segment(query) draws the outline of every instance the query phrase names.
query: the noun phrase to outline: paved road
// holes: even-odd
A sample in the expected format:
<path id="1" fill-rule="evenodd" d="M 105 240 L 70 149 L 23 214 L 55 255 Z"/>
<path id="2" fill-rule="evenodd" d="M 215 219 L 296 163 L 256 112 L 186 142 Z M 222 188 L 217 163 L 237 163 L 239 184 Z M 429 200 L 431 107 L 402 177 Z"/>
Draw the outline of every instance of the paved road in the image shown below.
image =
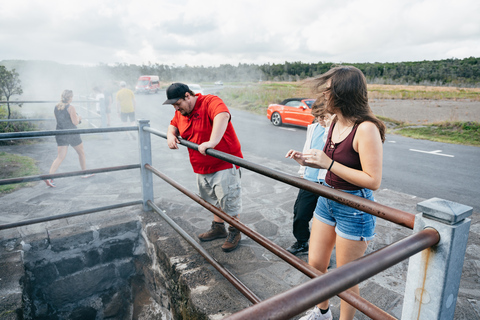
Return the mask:
<path id="1" fill-rule="evenodd" d="M 410 194 L 423 198 L 437 197 L 472 206 L 476 212 L 480 212 L 480 198 L 477 190 L 480 179 L 480 171 L 477 166 L 480 159 L 480 148 L 413 139 L 395 135 L 388 135 L 384 148 L 384 170 L 381 188 Z M 256 155 L 296 166 L 295 162 L 283 157 L 289 149 L 302 149 L 306 132 L 304 128 L 292 126 L 274 127 L 265 116 L 257 115 L 240 110 L 231 110 L 235 128 L 242 144 L 243 150 Z M 173 107 L 162 104 L 165 99 L 165 92 L 154 95 L 137 95 L 138 108 L 137 113 L 139 118 L 151 119 L 151 126 L 165 132 L 170 120 L 174 113 Z M 212 88 L 210 92 L 206 88 L 206 93 L 219 90 Z"/>

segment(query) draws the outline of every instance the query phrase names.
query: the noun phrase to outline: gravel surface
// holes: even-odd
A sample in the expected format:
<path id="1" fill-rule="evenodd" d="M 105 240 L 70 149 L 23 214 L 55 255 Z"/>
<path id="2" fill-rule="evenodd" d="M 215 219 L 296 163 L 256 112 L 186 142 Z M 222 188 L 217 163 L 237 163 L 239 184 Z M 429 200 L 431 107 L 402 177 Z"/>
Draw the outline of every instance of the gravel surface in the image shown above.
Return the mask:
<path id="1" fill-rule="evenodd" d="M 414 124 L 423 124 L 447 121 L 473 121 L 480 122 L 480 101 L 458 100 L 394 100 L 374 99 L 370 101 L 370 105 L 375 115 L 381 116 L 396 120 Z"/>

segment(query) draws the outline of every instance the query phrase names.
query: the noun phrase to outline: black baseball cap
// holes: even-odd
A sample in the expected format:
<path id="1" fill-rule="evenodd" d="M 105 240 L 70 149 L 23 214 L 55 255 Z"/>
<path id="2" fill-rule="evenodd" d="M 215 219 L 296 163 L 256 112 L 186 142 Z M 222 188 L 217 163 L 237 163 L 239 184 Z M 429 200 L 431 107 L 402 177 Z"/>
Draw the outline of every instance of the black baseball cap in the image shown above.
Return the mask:
<path id="1" fill-rule="evenodd" d="M 179 99 L 183 99 L 185 97 L 185 93 L 189 92 L 190 91 L 189 87 L 185 84 L 181 83 L 173 83 L 168 87 L 166 91 L 167 99 L 163 104 L 172 104 L 176 103 Z"/>

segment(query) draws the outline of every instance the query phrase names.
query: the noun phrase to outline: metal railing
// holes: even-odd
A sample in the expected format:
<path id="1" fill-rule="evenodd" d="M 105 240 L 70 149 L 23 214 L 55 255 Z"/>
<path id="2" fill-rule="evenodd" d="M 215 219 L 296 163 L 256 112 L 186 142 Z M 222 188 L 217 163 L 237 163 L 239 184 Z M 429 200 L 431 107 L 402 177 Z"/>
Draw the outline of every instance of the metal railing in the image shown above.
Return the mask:
<path id="1" fill-rule="evenodd" d="M 138 130 L 139 134 L 140 164 L 118 167 L 102 168 L 58 174 L 34 176 L 0 180 L 0 185 L 5 184 L 40 180 L 52 178 L 140 168 L 143 200 L 68 213 L 61 215 L 23 221 L 7 225 L 0 225 L 0 229 L 48 221 L 76 215 L 86 214 L 130 205 L 143 204 L 143 209 L 156 211 L 242 293 L 255 305 L 228 317 L 230 319 L 286 319 L 302 312 L 316 304 L 336 295 L 373 319 L 394 319 L 394 317 L 347 289 L 411 256 L 407 279 L 407 287 L 404 300 L 402 319 L 419 319 L 428 314 L 428 319 L 453 318 L 453 312 L 451 307 L 457 296 L 463 260 L 457 258 L 465 253 L 472 208 L 457 204 L 447 203 L 449 208 L 455 207 L 454 213 L 438 206 L 446 200 L 432 199 L 418 205 L 423 213 L 415 215 L 316 184 L 212 149 L 207 149 L 207 154 L 277 180 L 318 194 L 414 230 L 415 234 L 323 275 L 305 262 L 210 204 L 186 189 L 153 167 L 151 153 L 151 134 L 166 138 L 165 134 L 149 127 L 149 120 L 139 120 L 139 127 L 125 127 L 45 131 L 0 134 L 0 139 L 16 139 L 26 137 L 76 133 L 90 133 Z M 204 249 L 182 230 L 153 203 L 153 173 L 161 178 L 260 244 L 297 269 L 313 279 L 303 284 L 262 302 L 233 275 L 212 258 Z M 180 144 L 196 150 L 198 145 L 180 138 Z M 422 303 L 422 293 L 431 292 L 429 297 L 434 303 Z M 428 280 L 432 268 L 437 277 L 433 280 Z M 455 282 L 453 288 L 445 284 Z M 431 299 L 433 292 L 438 299 Z M 443 297 L 449 297 L 446 305 Z M 435 250 L 427 249 L 435 245 Z M 422 255 L 415 254 L 423 250 Z M 418 288 L 419 282 L 423 286 Z M 432 267 L 432 261 L 436 264 Z"/>
<path id="2" fill-rule="evenodd" d="M 87 129 L 77 129 L 59 130 L 39 131 L 4 133 L 0 133 L 0 140 L 9 140 L 49 136 L 74 134 L 84 134 L 101 133 L 125 131 L 138 131 L 138 127 L 134 126 L 126 127 L 95 128 Z M 0 180 L 0 185 L 4 185 L 37 181 L 59 178 L 78 176 L 89 174 L 93 174 L 129 170 L 142 168 L 140 164 L 131 164 L 128 165 L 90 169 L 79 171 L 74 171 L 62 173 L 27 176 Z M 5 224 L 0 224 L 0 230 L 8 229 L 23 226 L 66 218 L 93 213 L 131 206 L 143 204 L 143 200 L 136 200 L 112 205 L 93 208 L 51 216 L 32 219 Z"/>
<path id="3" fill-rule="evenodd" d="M 82 120 L 88 120 L 93 127 L 98 127 L 90 121 L 92 120 L 100 120 L 100 127 L 106 127 L 107 119 L 105 107 L 104 100 L 88 99 L 90 100 L 77 100 L 72 102 L 72 104 L 80 104 L 80 107 L 86 111 L 88 115 L 87 117 L 82 117 Z M 0 123 L 5 122 L 9 123 L 12 122 L 25 122 L 29 121 L 36 122 L 51 122 L 56 121 L 55 118 L 29 118 L 25 119 L 0 119 Z M 43 100 L 39 101 L 22 101 L 14 100 L 12 101 L 0 100 L 0 104 L 47 104 L 45 103 L 53 104 L 57 104 L 59 101 L 47 101 Z M 92 110 L 90 106 L 95 103 L 99 103 L 100 113 Z M 83 107 L 86 103 L 87 107 Z"/>
<path id="4" fill-rule="evenodd" d="M 212 149 L 207 149 L 207 154 L 223 160 L 294 186 L 302 187 L 310 191 L 331 199 L 348 204 L 382 217 L 390 217 L 393 222 L 413 227 L 414 214 L 395 209 L 330 188 L 274 170 L 222 152 Z M 303 260 L 292 255 L 285 250 L 225 213 L 184 188 L 168 177 L 148 164 L 146 164 L 146 168 L 213 213 L 248 236 L 255 241 L 306 275 L 313 278 L 324 274 L 305 263 Z M 371 303 L 364 299 L 354 292 L 345 290 L 353 286 L 352 285 L 338 292 L 340 298 L 344 300 L 368 316 L 373 319 L 396 319 Z M 141 126 L 140 132 L 145 131 L 166 139 L 166 134 L 146 126 Z M 198 151 L 198 145 L 189 141 L 179 138 L 180 144 Z M 252 319 L 265 319 L 250 313 L 247 318 Z M 342 284 L 343 282 L 341 273 L 337 279 Z M 320 299 L 317 303 L 324 301 Z"/>
<path id="5" fill-rule="evenodd" d="M 457 257 L 465 254 L 470 222 L 468 216 L 472 214 L 473 208 L 435 198 L 419 204 L 418 208 L 423 210 L 422 214 L 415 215 L 364 199 L 249 162 L 243 159 L 212 149 L 207 149 L 206 154 L 234 164 L 280 181 L 312 192 L 414 230 L 417 233 L 413 235 L 354 261 L 298 287 L 260 303 L 226 318 L 231 319 L 287 319 L 337 294 L 344 300 L 373 319 L 392 319 L 392 316 L 347 289 L 376 274 L 412 256 L 407 277 L 407 288 L 411 287 L 410 292 L 406 291 L 402 313 L 402 319 L 421 319 L 425 317 L 434 319 L 453 318 L 452 300 L 456 301 L 461 274 L 451 268 L 441 268 L 443 272 L 440 278 L 449 279 L 457 285 L 447 286 L 447 281 L 430 281 L 429 292 L 435 292 L 438 297 L 443 297 L 444 293 L 449 291 L 449 302 L 445 305 L 440 299 L 432 304 L 422 302 L 417 300 L 419 289 L 421 297 L 423 292 L 427 292 L 425 287 L 417 288 L 418 283 L 426 284 L 429 270 L 438 271 L 438 267 L 429 265 L 430 256 L 439 251 L 439 243 L 445 252 L 436 257 L 439 264 L 445 264 L 444 255 L 457 258 L 447 262 L 457 264 L 456 270 L 460 270 L 464 260 Z M 163 179 L 228 223 L 283 259 L 286 255 L 291 257 L 284 260 L 299 268 L 305 267 L 304 263 L 297 264 L 289 253 L 254 232 L 239 222 L 182 187 L 147 163 L 144 167 Z M 464 238 L 457 236 L 454 250 L 449 243 L 441 243 L 440 229 L 452 237 L 461 229 Z M 166 139 L 166 134 L 150 128 L 146 122 L 140 125 L 139 131 L 140 137 L 148 132 Z M 417 253 L 423 250 L 428 253 L 429 259 L 416 262 L 423 271 L 421 277 L 412 259 L 419 259 Z M 180 138 L 180 144 L 198 151 L 198 145 Z M 319 275 L 319 271 L 308 266 L 305 274 L 314 277 Z M 419 282 L 419 277 L 424 280 Z M 436 245 L 435 249 L 430 248 Z"/>
<path id="6" fill-rule="evenodd" d="M 243 224 L 201 198 L 197 195 L 182 186 L 164 174 L 147 164 L 146 168 L 156 175 L 199 204 L 242 232 L 256 242 L 298 270 L 311 278 L 323 275 L 323 273 L 312 267 L 302 260 L 286 251 L 285 249 L 279 246 L 257 232 L 254 231 Z M 357 294 L 351 291 L 339 292 L 339 297 L 343 299 L 373 319 L 396 319 L 390 315 L 361 297 Z"/>

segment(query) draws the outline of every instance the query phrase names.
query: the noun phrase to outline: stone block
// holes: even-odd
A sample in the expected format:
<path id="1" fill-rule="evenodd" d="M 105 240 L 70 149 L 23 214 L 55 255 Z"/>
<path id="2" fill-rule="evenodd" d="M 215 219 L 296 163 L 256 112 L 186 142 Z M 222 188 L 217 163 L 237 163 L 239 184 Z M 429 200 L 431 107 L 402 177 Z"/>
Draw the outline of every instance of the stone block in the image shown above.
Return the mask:
<path id="1" fill-rule="evenodd" d="M 22 319 L 21 315 L 23 307 L 22 298 L 23 287 L 20 281 L 24 275 L 24 271 L 21 254 L 18 250 L 15 252 L 10 252 L 2 255 L 0 261 L 0 319 Z"/>
<path id="2" fill-rule="evenodd" d="M 104 244 L 102 256 L 102 262 L 105 263 L 113 261 L 117 259 L 122 259 L 127 257 L 131 257 L 133 254 L 134 245 L 135 245 L 133 241 L 129 240 L 115 240 Z"/>
<path id="3" fill-rule="evenodd" d="M 39 262 L 36 266 L 32 266 L 31 272 L 33 273 L 34 277 L 34 286 L 40 286 L 51 283 L 51 282 L 55 281 L 58 277 L 58 272 L 54 264 L 52 263 L 46 263 L 42 265 L 44 262 L 40 263 Z"/>
<path id="4" fill-rule="evenodd" d="M 124 286 L 113 292 L 111 291 L 105 294 L 101 297 L 103 305 L 104 305 L 103 314 L 104 318 L 109 319 L 120 319 L 122 314 L 127 314 L 127 310 L 129 307 L 132 299 L 130 289 L 128 286 Z"/>
<path id="5" fill-rule="evenodd" d="M 93 231 L 88 224 L 83 224 L 79 225 L 67 226 L 66 227 L 50 230 L 48 231 L 51 245 L 51 251 L 58 252 L 66 250 L 88 244 L 94 240 Z"/>
<path id="6" fill-rule="evenodd" d="M 92 249 L 92 250 L 85 252 L 84 256 L 85 260 L 85 266 L 89 268 L 90 268 L 99 264 L 101 264 L 101 255 L 97 249 Z"/>
<path id="7" fill-rule="evenodd" d="M 254 224 L 255 228 L 255 229 L 264 236 L 267 237 L 273 237 L 277 235 L 278 230 L 278 226 L 269 221 L 263 220 Z"/>
<path id="8" fill-rule="evenodd" d="M 103 240 L 114 237 L 120 237 L 124 235 L 129 232 L 133 232 L 131 237 L 137 238 L 139 233 L 140 225 L 137 216 L 122 216 L 118 219 L 114 219 L 110 221 L 102 221 L 101 228 L 97 231 L 99 231 L 99 239 Z"/>
<path id="9" fill-rule="evenodd" d="M 84 268 L 84 263 L 79 255 L 75 257 L 73 257 L 60 260 L 54 263 L 57 269 L 60 276 L 66 276 L 72 274 L 81 270 Z"/>
<path id="10" fill-rule="evenodd" d="M 16 320 L 23 319 L 22 292 L 14 292 L 10 293 L 1 295 L 0 312 L 0 319 L 5 320 Z"/>
<path id="11" fill-rule="evenodd" d="M 399 319 L 401 318 L 401 308 L 403 304 L 403 295 L 397 293 L 384 287 L 379 285 L 372 281 L 367 281 L 362 284 L 360 290 L 361 296 L 367 300 L 373 302 L 375 305 L 382 306 L 382 309 L 388 313 Z M 358 320 L 365 320 L 370 318 L 358 311 L 356 314 Z"/>
<path id="12" fill-rule="evenodd" d="M 68 318 L 68 319 L 73 320 L 96 319 L 97 315 L 97 311 L 95 308 L 88 306 L 80 306 L 75 309 L 72 312 Z"/>
<path id="13" fill-rule="evenodd" d="M 133 259 L 131 259 L 117 265 L 117 269 L 119 274 L 119 277 L 122 279 L 127 279 L 136 273 L 135 266 Z"/>
<path id="14" fill-rule="evenodd" d="M 4 289 L 7 282 L 18 283 L 21 277 L 23 276 L 24 272 L 22 255 L 20 251 L 15 251 L 13 252 L 9 252 L 1 254 L 0 263 L 0 293 Z"/>
<path id="15" fill-rule="evenodd" d="M 21 233 L 23 242 L 25 243 L 24 248 L 25 251 L 33 250 L 34 251 L 42 250 L 46 249 L 49 245 L 49 240 L 47 231 L 44 226 L 45 225 L 39 224 L 33 224 L 35 225 L 30 225 L 18 228 L 20 233 Z"/>
<path id="16" fill-rule="evenodd" d="M 55 308 L 60 308 L 66 304 L 71 303 L 75 303 L 91 296 L 98 292 L 100 292 L 116 286 L 117 282 L 114 277 L 115 273 L 115 269 L 114 265 L 111 264 L 92 269 L 88 269 L 66 277 L 58 279 L 49 285 L 45 287 L 43 291 L 46 301 Z"/>
<path id="17" fill-rule="evenodd" d="M 10 252 L 16 250 L 20 250 L 21 248 L 21 236 L 16 227 L 12 229 L 0 230 L 0 255 L 3 255 L 4 252 Z"/>

